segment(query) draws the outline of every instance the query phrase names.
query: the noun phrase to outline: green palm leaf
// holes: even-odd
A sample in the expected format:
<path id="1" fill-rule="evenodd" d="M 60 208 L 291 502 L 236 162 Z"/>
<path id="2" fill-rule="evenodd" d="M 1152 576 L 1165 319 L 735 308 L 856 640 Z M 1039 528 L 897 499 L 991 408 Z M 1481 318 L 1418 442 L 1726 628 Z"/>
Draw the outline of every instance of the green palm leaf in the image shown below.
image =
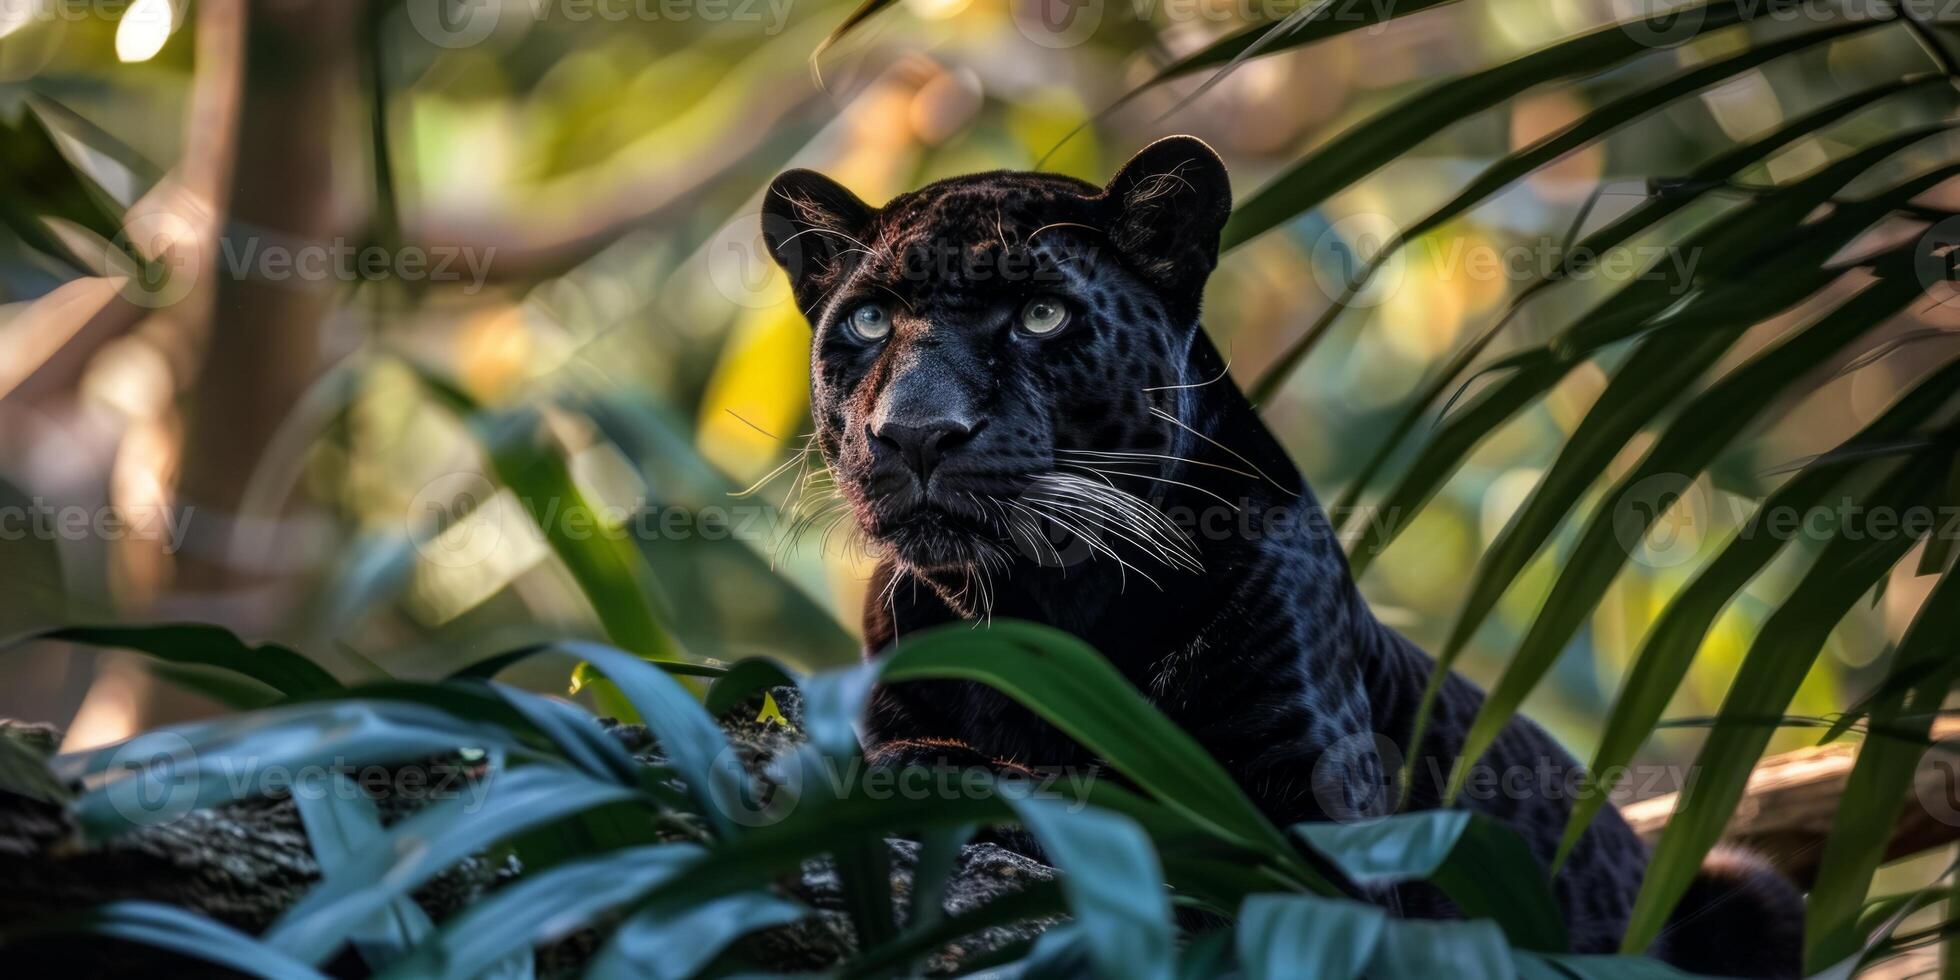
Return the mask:
<path id="1" fill-rule="evenodd" d="M 1700 645 L 1723 608 L 1783 547 L 1788 539 L 1764 528 L 1771 515 L 1809 512 L 1858 465 L 1872 458 L 1860 449 L 1885 444 L 1913 428 L 1954 400 L 1954 385 L 1960 384 L 1960 361 L 1954 361 L 1932 375 L 1834 451 L 1811 463 L 1766 498 L 1715 559 L 1706 564 L 1677 594 L 1650 629 L 1635 657 L 1607 720 L 1589 771 L 1596 778 L 1623 768 L 1653 730 L 1683 679 Z M 1560 864 L 1607 800 L 1611 785 L 1599 785 L 1579 797 L 1565 831 L 1556 863 Z"/>
<path id="2" fill-rule="evenodd" d="M 1490 745 L 1595 606 L 1662 510 L 1641 497 L 1660 482 L 1679 487 L 1708 466 L 1782 390 L 1867 332 L 1890 318 L 1922 291 L 1908 261 L 1906 269 L 1898 269 L 1804 331 L 1741 366 L 1687 404 L 1648 454 L 1604 496 L 1522 644 L 1480 709 L 1466 736 L 1447 796 L 1453 799 L 1473 761 Z M 1620 409 L 1603 398 L 1586 421 Z M 1581 488 L 1576 488 L 1561 510 L 1571 506 Z M 1622 379 L 1642 377 L 1629 369 L 1620 375 Z M 1576 434 L 1567 452 L 1582 444 Z"/>
<path id="3" fill-rule="evenodd" d="M 1905 695 L 1888 698 L 1873 710 L 1874 731 L 1868 735 L 1845 785 L 1806 910 L 1806 969 L 1815 972 L 1856 953 L 1863 939 L 1853 931 L 1864 898 L 1911 791 L 1914 774 L 1926 748 L 1932 720 L 1950 691 L 1947 683 L 1923 683 Z M 1948 570 L 1927 598 L 1894 657 L 1894 671 L 1909 671 L 1919 665 L 1955 659 L 1960 638 L 1960 575 Z M 1906 726 L 1911 737 L 1899 738 L 1882 730 L 1893 725 Z"/>
<path id="4" fill-rule="evenodd" d="M 1915 539 L 1902 533 L 1879 541 L 1857 532 L 1833 537 L 1804 577 L 1763 626 L 1744 659 L 1719 712 L 1718 721 L 1693 764 L 1698 776 L 1683 789 L 1674 811 L 1652 855 L 1622 947 L 1628 953 L 1640 952 L 1653 942 L 1725 827 L 1773 730 L 1765 726 L 1723 723 L 1775 714 L 1790 701 L 1836 623 L 1911 547 Z M 1892 475 L 1864 501 L 1866 509 L 1903 509 L 1919 502 L 1937 487 L 1945 468 L 1916 461 Z"/>

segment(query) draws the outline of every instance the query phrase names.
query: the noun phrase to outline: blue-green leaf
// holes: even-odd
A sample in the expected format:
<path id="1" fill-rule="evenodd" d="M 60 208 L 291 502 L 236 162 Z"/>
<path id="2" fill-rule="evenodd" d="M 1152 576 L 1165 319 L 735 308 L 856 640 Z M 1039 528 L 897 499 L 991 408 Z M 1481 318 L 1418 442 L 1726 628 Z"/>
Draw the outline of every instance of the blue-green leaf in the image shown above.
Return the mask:
<path id="1" fill-rule="evenodd" d="M 1293 977 L 1311 976 L 1323 980 L 1351 980 L 1373 960 L 1388 917 L 1380 907 L 1347 900 L 1305 895 L 1256 895 L 1247 899 L 1240 911 L 1237 938 L 1238 960 L 1249 980 L 1286 980 Z"/>
<path id="2" fill-rule="evenodd" d="M 632 902 L 678 871 L 702 858 L 702 848 L 687 844 L 659 844 L 611 851 L 528 875 L 469 906 L 444 924 L 432 941 L 386 973 L 387 980 L 405 980 L 432 975 L 473 977 L 514 954 L 559 939 L 591 924 L 609 910 Z"/>
<path id="3" fill-rule="evenodd" d="M 711 963 L 729 944 L 749 933 L 793 922 L 807 914 L 801 906 L 765 892 L 753 891 L 727 896 L 670 912 L 664 909 L 636 914 L 621 924 L 585 974 L 598 980 L 635 980 L 648 977 L 658 980 L 686 980 Z"/>
<path id="4" fill-rule="evenodd" d="M 537 765 L 490 775 L 479 800 L 467 796 L 444 799 L 403 820 L 388 832 L 384 841 L 363 851 L 292 906 L 267 930 L 266 941 L 313 963 L 323 962 L 363 923 L 392 901 L 470 855 L 528 829 L 607 804 L 635 798 L 639 794 L 618 786 L 597 782 L 566 768 Z"/>
<path id="5" fill-rule="evenodd" d="M 1566 952 L 1567 938 L 1559 906 L 1551 890 L 1547 871 L 1514 830 L 1481 813 L 1455 809 L 1417 812 L 1352 823 L 1317 822 L 1296 824 L 1290 829 L 1357 883 L 1368 887 L 1426 879 L 1441 889 L 1469 916 L 1496 919 L 1516 946 L 1547 952 Z"/>
<path id="6" fill-rule="evenodd" d="M 1071 812 L 1071 805 L 1055 800 L 1028 797 L 1011 801 L 1022 822 L 1038 838 L 1052 863 L 1064 873 L 1063 886 L 1073 916 L 1085 935 L 1098 975 L 1109 978 L 1170 978 L 1173 961 L 1170 905 L 1156 851 L 1140 827 L 1127 818 L 1098 808 Z"/>

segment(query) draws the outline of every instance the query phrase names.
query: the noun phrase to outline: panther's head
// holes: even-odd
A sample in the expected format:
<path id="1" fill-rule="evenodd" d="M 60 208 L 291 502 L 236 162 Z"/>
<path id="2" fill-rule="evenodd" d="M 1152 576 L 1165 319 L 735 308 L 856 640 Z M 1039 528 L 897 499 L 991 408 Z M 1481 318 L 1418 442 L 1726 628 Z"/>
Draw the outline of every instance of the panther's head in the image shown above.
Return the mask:
<path id="1" fill-rule="evenodd" d="M 1201 292 L 1216 263 L 1220 230 L 1232 206 L 1227 176 L 1215 152 L 1194 137 L 1172 137 L 1147 146 L 1104 187 L 1048 173 L 994 172 L 940 181 L 874 209 L 820 173 L 797 169 L 780 175 L 768 191 L 763 218 L 766 245 L 790 277 L 796 301 L 814 329 L 812 380 L 816 441 L 862 531 L 907 567 L 926 573 L 986 564 L 1013 555 L 1043 561 L 1058 529 L 1111 556 L 1134 547 L 1169 564 L 1190 560 L 1184 541 L 1148 501 L 1159 464 L 1181 437 L 1174 407 L 1198 321 Z"/>

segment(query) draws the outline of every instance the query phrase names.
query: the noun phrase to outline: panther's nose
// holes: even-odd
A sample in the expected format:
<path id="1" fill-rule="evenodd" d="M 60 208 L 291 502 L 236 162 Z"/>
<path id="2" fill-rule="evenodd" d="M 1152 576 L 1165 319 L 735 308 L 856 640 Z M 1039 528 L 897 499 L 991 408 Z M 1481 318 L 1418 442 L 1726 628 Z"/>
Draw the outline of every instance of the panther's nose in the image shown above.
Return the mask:
<path id="1" fill-rule="evenodd" d="M 943 458 L 971 440 L 985 424 L 984 420 L 970 423 L 952 418 L 939 418 L 916 423 L 888 420 L 874 428 L 870 428 L 871 441 L 882 455 L 894 456 L 917 476 L 922 487 L 928 482 L 932 472 Z"/>

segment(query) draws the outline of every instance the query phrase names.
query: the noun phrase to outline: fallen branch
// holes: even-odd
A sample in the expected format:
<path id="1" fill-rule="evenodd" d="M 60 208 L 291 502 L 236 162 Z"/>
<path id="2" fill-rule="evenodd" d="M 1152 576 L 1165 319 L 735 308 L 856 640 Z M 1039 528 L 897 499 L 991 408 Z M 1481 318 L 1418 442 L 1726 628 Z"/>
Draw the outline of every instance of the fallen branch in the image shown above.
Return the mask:
<path id="1" fill-rule="evenodd" d="M 1789 752 L 1766 759 L 1752 773 L 1744 799 L 1724 831 L 1725 838 L 1763 855 L 1806 889 L 1814 879 L 1848 777 L 1855 762 L 1861 740 L 1843 739 L 1831 744 Z M 1960 840 L 1960 749 L 1952 741 L 1960 738 L 1960 719 L 1942 719 L 1933 729 L 1934 747 L 1922 758 L 1913 789 L 1884 857 L 1890 861 Z M 1651 844 L 1660 836 L 1675 808 L 1677 793 L 1625 805 L 1621 812 L 1636 831 Z"/>
<path id="2" fill-rule="evenodd" d="M 209 977 L 226 973 L 156 950 L 97 939 L 60 938 L 7 942 L 6 934 L 39 918 L 78 911 L 116 899 L 148 899 L 190 908 L 249 933 L 260 934 L 321 878 L 296 808 L 289 798 L 260 798 L 203 810 L 102 841 L 83 841 L 66 806 L 0 789 L 0 957 L 10 976 Z M 781 888 L 816 913 L 797 923 L 755 934 L 742 941 L 743 952 L 759 967 L 793 974 L 832 968 L 857 949 L 840 877 L 827 860 L 808 860 Z M 946 914 L 959 915 L 1054 875 L 1048 867 L 989 842 L 962 848 L 943 898 Z M 757 720 L 759 701 L 730 713 L 721 721 L 744 764 L 754 772 L 796 741 L 801 703 L 796 691 L 781 688 L 773 694 L 789 727 Z M 513 861 L 494 862 L 479 855 L 449 870 L 414 893 L 413 897 L 438 922 L 511 879 L 519 870 Z M 980 930 L 926 959 L 929 972 L 951 972 L 961 963 L 1038 935 L 1053 920 L 1040 919 Z M 585 929 L 537 951 L 538 974 L 547 977 L 576 975 L 597 947 L 597 933 Z M 907 917 L 918 845 L 895 839 L 890 842 L 894 911 Z M 51 728 L 0 721 L 0 737 L 50 754 L 60 738 Z M 606 723 L 610 732 L 643 764 L 664 764 L 645 728 Z M 376 799 L 387 825 L 420 806 L 385 796 Z M 361 975 L 363 965 L 346 953 L 328 969 L 334 975 Z"/>
<path id="3" fill-rule="evenodd" d="M 250 932 L 260 932 L 319 880 L 319 870 L 290 800 L 260 799 L 192 813 L 179 820 L 83 847 L 63 806 L 0 791 L 0 922 L 10 925 L 119 898 L 143 898 L 180 904 Z M 1728 838 L 1762 852 L 1799 882 L 1811 878 L 1859 744 L 1854 740 L 1767 758 L 1752 776 L 1747 797 L 1728 829 Z M 757 965 L 802 972 L 832 966 L 856 948 L 839 878 L 827 861 L 811 861 L 783 887 L 818 913 L 801 923 L 752 936 L 743 945 Z M 1887 851 L 1888 858 L 1902 857 L 1960 839 L 1960 802 L 1953 795 L 1960 752 L 1943 745 L 1927 753 L 1913 797 Z M 156 951 L 99 942 L 5 948 L 5 961 L 15 968 L 38 966 L 89 976 L 211 975 L 204 964 L 174 964 Z M 946 896 L 946 910 L 955 915 L 1053 875 L 1052 869 L 990 843 L 965 847 Z M 417 892 L 415 898 L 438 921 L 509 879 L 518 869 L 479 858 L 464 863 Z M 793 743 L 792 729 L 762 722 L 753 705 L 725 717 L 722 724 L 752 770 Z M 939 970 L 1038 935 L 1050 922 L 1041 920 L 988 930 L 941 951 L 929 964 Z M 592 955 L 598 936 L 587 930 L 538 951 L 541 976 L 571 975 Z M 1637 831 L 1651 841 L 1664 828 L 1676 800 L 1670 795 L 1632 804 L 1623 811 Z M 893 892 L 897 914 L 907 916 L 916 845 L 892 841 Z M 643 762 L 656 763 L 651 737 L 639 726 L 612 726 L 623 746 Z M 0 723 L 0 732 L 49 752 L 58 741 L 53 732 Z M 1883 976 L 1923 972 L 1937 955 L 1937 950 L 1888 962 Z M 784 688 L 775 697 L 793 725 L 801 712 L 798 695 Z M 1960 737 L 1960 722 L 1936 727 L 1936 738 Z M 379 800 L 390 822 L 410 809 Z"/>

